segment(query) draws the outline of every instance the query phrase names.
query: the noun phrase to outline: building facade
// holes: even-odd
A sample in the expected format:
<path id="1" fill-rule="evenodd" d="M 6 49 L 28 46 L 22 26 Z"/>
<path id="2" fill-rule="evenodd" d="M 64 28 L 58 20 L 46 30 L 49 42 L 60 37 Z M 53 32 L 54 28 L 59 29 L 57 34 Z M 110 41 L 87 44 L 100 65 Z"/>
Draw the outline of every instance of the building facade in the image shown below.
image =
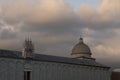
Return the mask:
<path id="1" fill-rule="evenodd" d="M 0 50 L 0 80 L 110 80 L 111 72 L 110 67 L 105 66 L 96 62 L 94 58 L 91 58 L 92 53 L 91 52 L 89 47 L 85 44 L 84 43 L 82 38 L 80 38 L 80 42 L 74 47 L 71 54 L 72 56 L 72 58 L 62 57 L 54 56 L 39 54 L 35 54 L 34 51 L 34 46 L 32 42 L 33 41 L 27 40 L 25 41 L 23 50 L 22 52 L 5 50 Z"/>
<path id="2" fill-rule="evenodd" d="M 120 71 L 113 71 L 111 76 L 111 80 L 120 80 Z"/>

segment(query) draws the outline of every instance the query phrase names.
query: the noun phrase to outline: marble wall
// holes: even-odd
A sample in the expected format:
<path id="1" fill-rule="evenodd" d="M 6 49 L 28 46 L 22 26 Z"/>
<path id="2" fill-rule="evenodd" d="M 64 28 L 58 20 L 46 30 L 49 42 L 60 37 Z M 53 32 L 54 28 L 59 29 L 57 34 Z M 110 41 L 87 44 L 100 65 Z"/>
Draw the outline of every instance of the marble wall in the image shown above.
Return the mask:
<path id="1" fill-rule="evenodd" d="M 89 66 L 85 66 L 70 64 L 61 63 L 51 62 L 35 61 L 26 60 L 18 59 L 2 58 L 0 58 L 0 80 L 24 80 L 24 71 L 31 71 L 31 80 L 110 80 L 111 71 L 105 68 L 95 67 Z"/>

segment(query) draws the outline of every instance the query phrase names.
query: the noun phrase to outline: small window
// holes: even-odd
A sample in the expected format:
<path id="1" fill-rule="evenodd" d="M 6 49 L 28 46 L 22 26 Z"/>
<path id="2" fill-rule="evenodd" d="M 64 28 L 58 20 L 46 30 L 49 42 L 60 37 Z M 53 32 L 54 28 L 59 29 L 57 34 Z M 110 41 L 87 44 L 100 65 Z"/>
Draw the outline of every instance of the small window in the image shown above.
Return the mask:
<path id="1" fill-rule="evenodd" d="M 31 72 L 29 71 L 24 71 L 24 80 L 31 80 Z"/>

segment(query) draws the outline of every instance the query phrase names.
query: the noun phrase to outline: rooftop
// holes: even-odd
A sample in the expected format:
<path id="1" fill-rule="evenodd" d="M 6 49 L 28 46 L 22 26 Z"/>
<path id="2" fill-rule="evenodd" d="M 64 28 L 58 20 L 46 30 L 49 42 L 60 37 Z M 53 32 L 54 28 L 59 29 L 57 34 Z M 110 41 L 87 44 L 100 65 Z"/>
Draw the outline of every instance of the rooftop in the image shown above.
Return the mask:
<path id="1" fill-rule="evenodd" d="M 108 67 L 104 65 L 100 64 L 93 60 L 89 60 L 85 59 L 81 60 L 83 59 L 70 58 L 66 57 L 61 57 L 48 55 L 38 54 L 39 53 L 35 54 L 34 52 L 34 55 L 33 60 L 37 61 L 41 61 L 54 62 L 60 63 L 73 64 L 77 65 L 90 66 L 100 67 L 107 68 L 111 68 L 109 67 Z M 15 58 L 20 59 L 24 59 L 22 56 L 22 52 L 18 51 L 3 50 L 0 49 L 0 57 L 9 58 Z"/>

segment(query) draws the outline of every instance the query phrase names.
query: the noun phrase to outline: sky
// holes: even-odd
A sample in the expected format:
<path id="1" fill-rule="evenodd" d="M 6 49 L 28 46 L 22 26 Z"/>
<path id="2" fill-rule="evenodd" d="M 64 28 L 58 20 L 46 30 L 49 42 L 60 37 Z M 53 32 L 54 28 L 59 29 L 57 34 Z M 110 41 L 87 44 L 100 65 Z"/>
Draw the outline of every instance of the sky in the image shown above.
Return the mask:
<path id="1" fill-rule="evenodd" d="M 69 4 L 73 6 L 71 7 L 73 7 L 75 11 L 81 6 L 79 5 L 88 5 L 94 8 L 97 8 L 101 2 L 101 0 L 65 0 L 65 2 L 69 3 Z"/>
<path id="2" fill-rule="evenodd" d="M 22 51 L 24 39 L 29 36 L 32 40 L 35 46 L 35 52 L 40 54 L 53 55 L 58 56 L 71 57 L 71 53 L 72 49 L 79 41 L 80 35 L 84 38 L 84 42 L 89 46 L 92 52 L 92 57 L 96 58 L 96 61 L 110 66 L 114 68 L 119 68 L 120 66 L 120 35 L 120 0 L 0 0 L 0 48 L 2 49 L 13 50 Z"/>

